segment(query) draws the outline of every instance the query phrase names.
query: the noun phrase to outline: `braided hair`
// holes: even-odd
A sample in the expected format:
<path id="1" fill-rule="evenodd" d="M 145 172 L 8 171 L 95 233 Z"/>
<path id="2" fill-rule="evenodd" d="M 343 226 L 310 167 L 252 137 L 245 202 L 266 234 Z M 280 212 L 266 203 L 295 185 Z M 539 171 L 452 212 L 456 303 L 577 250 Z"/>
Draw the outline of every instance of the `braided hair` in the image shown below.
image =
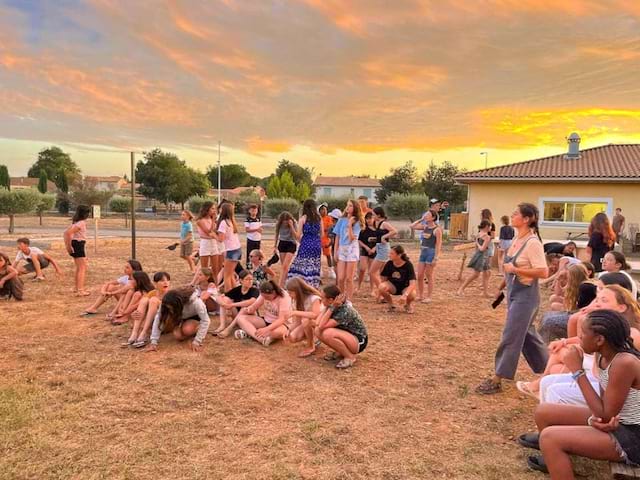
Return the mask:
<path id="1" fill-rule="evenodd" d="M 640 359 L 640 352 L 635 346 L 630 333 L 630 326 L 626 319 L 619 313 L 612 310 L 596 310 L 587 315 L 586 326 L 592 330 L 595 334 L 603 336 L 606 341 L 616 353 L 629 353 Z"/>

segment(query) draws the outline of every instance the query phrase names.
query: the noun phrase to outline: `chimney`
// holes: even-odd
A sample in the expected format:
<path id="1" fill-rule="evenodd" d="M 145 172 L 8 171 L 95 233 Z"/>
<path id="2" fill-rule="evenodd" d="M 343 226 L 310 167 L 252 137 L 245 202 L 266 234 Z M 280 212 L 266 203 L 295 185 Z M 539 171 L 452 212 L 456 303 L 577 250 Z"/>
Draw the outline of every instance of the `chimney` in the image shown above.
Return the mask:
<path id="1" fill-rule="evenodd" d="M 580 139 L 581 141 L 579 134 L 575 132 L 572 132 L 567 139 L 568 145 L 568 152 L 565 156 L 566 159 L 580 159 L 580 149 L 579 151 Z"/>

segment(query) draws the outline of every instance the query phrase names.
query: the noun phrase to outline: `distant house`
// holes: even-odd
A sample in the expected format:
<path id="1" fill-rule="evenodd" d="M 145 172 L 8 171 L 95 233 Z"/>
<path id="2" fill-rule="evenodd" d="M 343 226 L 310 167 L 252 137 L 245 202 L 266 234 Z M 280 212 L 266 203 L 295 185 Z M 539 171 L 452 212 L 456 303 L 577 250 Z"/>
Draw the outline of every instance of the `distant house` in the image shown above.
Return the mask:
<path id="1" fill-rule="evenodd" d="M 370 200 L 374 199 L 375 194 L 381 187 L 380 181 L 374 178 L 354 176 L 340 177 L 318 176 L 314 183 L 316 197 L 332 197 L 336 198 L 343 197 L 349 197 L 356 198 L 364 195 Z"/>
<path id="2" fill-rule="evenodd" d="M 510 215 L 519 202 L 529 202 L 535 204 L 541 212 L 540 229 L 544 239 L 566 239 L 577 234 L 586 232 L 592 217 L 599 212 L 604 212 L 611 218 L 616 208 L 621 208 L 628 228 L 631 224 L 640 224 L 640 210 L 636 207 L 640 196 L 640 144 L 614 144 L 579 150 L 580 137 L 573 133 L 569 138 L 569 149 L 568 153 L 464 173 L 455 178 L 458 182 L 468 185 L 469 233 L 475 233 L 482 208 L 491 209 L 496 225 L 502 215 Z"/>
<path id="3" fill-rule="evenodd" d="M 253 187 L 237 187 L 233 189 L 221 189 L 221 195 L 222 197 L 230 200 L 235 199 L 240 195 L 248 191 L 253 191 L 262 199 L 266 198 L 266 193 L 265 189 L 259 186 Z M 208 193 L 209 196 L 217 196 L 218 192 L 217 188 L 211 188 Z"/>
<path id="4" fill-rule="evenodd" d="M 11 190 L 16 190 L 32 188 L 37 189 L 39 182 L 39 178 L 23 177 L 10 177 L 10 186 Z M 47 193 L 56 193 L 58 189 L 55 183 L 51 180 L 47 180 Z"/>
<path id="5" fill-rule="evenodd" d="M 110 191 L 115 192 L 122 189 L 130 183 L 122 177 L 118 176 L 84 176 L 84 182 L 86 185 L 99 191 Z"/>

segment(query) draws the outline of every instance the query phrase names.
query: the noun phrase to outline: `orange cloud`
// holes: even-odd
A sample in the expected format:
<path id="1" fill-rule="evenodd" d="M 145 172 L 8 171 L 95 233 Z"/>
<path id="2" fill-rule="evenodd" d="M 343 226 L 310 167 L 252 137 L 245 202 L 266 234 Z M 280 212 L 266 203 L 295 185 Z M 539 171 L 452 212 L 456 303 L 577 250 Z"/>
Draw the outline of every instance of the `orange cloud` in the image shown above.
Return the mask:
<path id="1" fill-rule="evenodd" d="M 258 136 L 254 136 L 245 140 L 247 151 L 253 154 L 270 153 L 282 153 L 290 151 L 293 147 L 291 143 L 284 141 L 265 140 Z"/>
<path id="2" fill-rule="evenodd" d="M 371 60 L 360 65 L 364 71 L 366 81 L 370 84 L 376 86 L 395 88 L 400 90 L 417 91 L 431 88 L 435 85 L 442 83 L 447 77 L 445 69 L 437 66 L 406 63 L 399 63 L 393 60 Z"/>

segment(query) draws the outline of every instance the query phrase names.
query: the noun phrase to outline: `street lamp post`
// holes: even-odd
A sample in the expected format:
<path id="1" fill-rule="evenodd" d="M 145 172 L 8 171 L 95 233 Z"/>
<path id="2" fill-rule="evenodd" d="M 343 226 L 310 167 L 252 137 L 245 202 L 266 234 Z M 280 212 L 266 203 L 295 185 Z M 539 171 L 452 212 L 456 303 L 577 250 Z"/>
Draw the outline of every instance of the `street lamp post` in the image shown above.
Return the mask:
<path id="1" fill-rule="evenodd" d="M 221 141 L 218 141 L 218 204 L 220 203 L 221 199 Z"/>
<path id="2" fill-rule="evenodd" d="M 488 167 L 488 152 L 484 151 L 486 152 L 481 152 L 480 155 L 484 155 L 485 159 L 485 169 L 489 168 Z"/>

